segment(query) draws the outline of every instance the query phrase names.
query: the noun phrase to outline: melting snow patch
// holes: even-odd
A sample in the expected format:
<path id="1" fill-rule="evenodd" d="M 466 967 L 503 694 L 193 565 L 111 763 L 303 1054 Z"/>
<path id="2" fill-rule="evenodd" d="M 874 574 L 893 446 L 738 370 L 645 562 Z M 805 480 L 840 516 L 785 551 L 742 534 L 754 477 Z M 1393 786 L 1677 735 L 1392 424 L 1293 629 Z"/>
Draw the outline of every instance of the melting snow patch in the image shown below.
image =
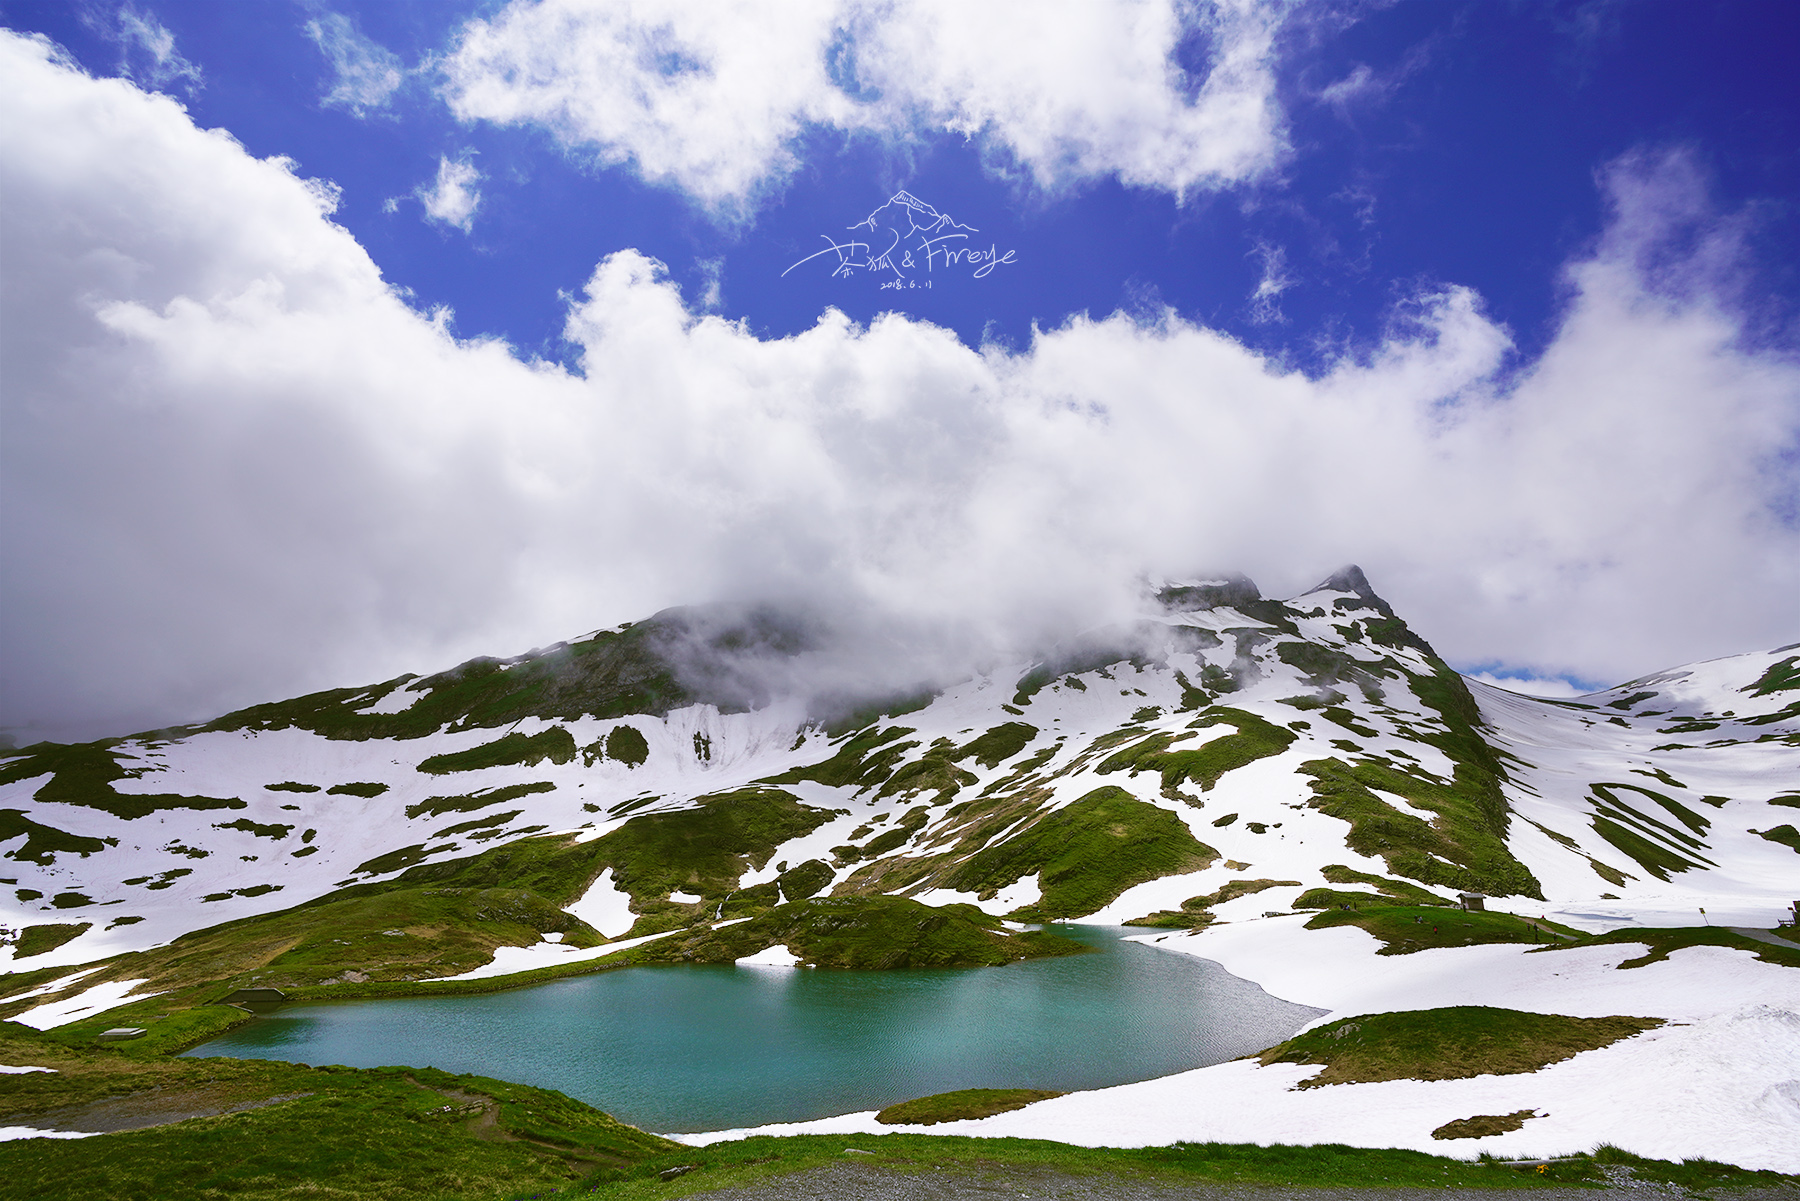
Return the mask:
<path id="1" fill-rule="evenodd" d="M 1403 813 L 1409 812 L 1423 817 L 1428 821 L 1438 816 L 1436 811 L 1415 804 L 1406 798 L 1394 793 L 1379 789 L 1372 788 L 1368 790 L 1379 798 Z"/>
<path id="2" fill-rule="evenodd" d="M 749 967 L 792 968 L 798 966 L 801 960 L 784 945 L 776 945 L 765 949 L 755 954 L 737 959 L 735 963 L 740 966 Z"/>
<path id="3" fill-rule="evenodd" d="M 72 997 L 42 1005 L 15 1016 L 12 1020 L 39 1030 L 48 1029 L 121 1004 L 132 991 L 146 983 L 145 979 L 103 982 L 85 990 Z"/>
<path id="4" fill-rule="evenodd" d="M 674 891 L 669 896 L 669 900 L 676 903 L 687 904 L 698 903 L 703 899 L 701 896 L 680 891 Z"/>
<path id="5" fill-rule="evenodd" d="M 600 947 L 581 949 L 557 943 L 541 942 L 528 947 L 496 947 L 494 959 L 484 966 L 459 975 L 420 982 L 429 983 L 490 978 L 515 974 L 545 967 L 585 962 L 601 958 L 682 931 L 667 931 L 639 938 L 609 943 Z"/>
<path id="6" fill-rule="evenodd" d="M 84 977 L 100 969 L 105 964 L 101 964 L 56 979 L 23 993 L 7 998 L 9 1003 L 28 999 L 65 989 Z"/>
<path id="7" fill-rule="evenodd" d="M 403 712 L 410 708 L 420 699 L 420 695 L 411 691 L 404 685 L 394 689 L 378 701 L 359 710 L 360 713 L 367 715 L 391 715 Z"/>
<path id="8" fill-rule="evenodd" d="M 567 906 L 565 911 L 585 922 L 607 938 L 616 938 L 628 931 L 636 921 L 636 916 L 630 909 L 631 896 L 613 884 L 613 868 L 607 867 L 579 900 Z"/>
<path id="9" fill-rule="evenodd" d="M 57 1069 L 38 1066 L 14 1066 L 0 1065 L 0 1074 L 55 1073 Z"/>
<path id="10" fill-rule="evenodd" d="M 1038 874 L 1023 878 L 1000 890 L 986 901 L 974 893 L 944 888 L 935 888 L 918 893 L 912 898 L 923 904 L 938 907 L 956 904 L 966 904 L 975 906 L 990 914 L 1003 914 L 1041 899 Z M 1106 920 L 1096 914 L 1082 920 L 1101 921 Z"/>
<path id="11" fill-rule="evenodd" d="M 1004 913 L 1038 901 L 1042 896 L 1038 873 L 1023 878 L 997 892 L 991 903 L 998 911 Z"/>
<path id="12" fill-rule="evenodd" d="M 12 1141 L 33 1138 L 72 1139 L 92 1137 L 101 1132 L 51 1131 L 19 1126 L 0 1127 L 0 1141 Z"/>

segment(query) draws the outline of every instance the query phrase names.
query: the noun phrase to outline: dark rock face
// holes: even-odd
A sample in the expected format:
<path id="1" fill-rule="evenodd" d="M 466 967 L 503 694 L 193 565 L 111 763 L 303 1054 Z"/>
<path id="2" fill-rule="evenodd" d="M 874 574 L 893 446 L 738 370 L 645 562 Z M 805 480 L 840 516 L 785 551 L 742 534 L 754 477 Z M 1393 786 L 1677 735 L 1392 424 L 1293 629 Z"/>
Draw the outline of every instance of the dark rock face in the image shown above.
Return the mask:
<path id="1" fill-rule="evenodd" d="M 1196 585 L 1167 587 L 1157 592 L 1157 600 L 1166 608 L 1175 612 L 1199 612 L 1221 607 L 1230 607 L 1243 610 L 1263 599 L 1256 584 L 1247 577 L 1236 573 L 1223 576 L 1220 582 Z"/>

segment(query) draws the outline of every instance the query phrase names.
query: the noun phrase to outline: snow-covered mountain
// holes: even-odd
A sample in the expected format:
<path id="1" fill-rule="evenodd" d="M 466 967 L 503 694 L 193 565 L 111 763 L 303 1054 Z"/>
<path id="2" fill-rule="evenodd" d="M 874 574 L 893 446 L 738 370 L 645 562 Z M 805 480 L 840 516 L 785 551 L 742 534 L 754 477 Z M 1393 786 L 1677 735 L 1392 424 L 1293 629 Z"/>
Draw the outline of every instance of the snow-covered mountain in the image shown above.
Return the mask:
<path id="1" fill-rule="evenodd" d="M 1160 587 L 1134 626 L 1087 633 L 1037 662 L 1016 664 L 899 701 L 862 705 L 786 695 L 783 668 L 809 653 L 809 627 L 776 614 L 678 610 L 531 654 L 247 709 L 202 726 L 77 745 L 38 744 L 0 759 L 2 969 L 56 968 L 165 944 L 187 931 L 282 909 L 533 838 L 596 846 L 571 911 L 608 939 L 717 919 L 730 896 L 903 895 L 932 905 L 969 901 L 996 915 L 1189 925 L 1327 903 L 1343 888 L 1407 899 L 1485 892 L 1494 907 L 1594 918 L 1709 911 L 1767 923 L 1800 894 L 1800 644 L 1673 669 L 1574 701 L 1536 700 L 1455 675 L 1351 567 L 1301 596 L 1275 602 L 1239 576 Z M 707 838 L 708 822 L 761 824 L 715 867 L 693 867 L 653 849 L 676 813 L 691 813 L 682 839 Z M 21 947 L 22 930 L 56 927 Z"/>

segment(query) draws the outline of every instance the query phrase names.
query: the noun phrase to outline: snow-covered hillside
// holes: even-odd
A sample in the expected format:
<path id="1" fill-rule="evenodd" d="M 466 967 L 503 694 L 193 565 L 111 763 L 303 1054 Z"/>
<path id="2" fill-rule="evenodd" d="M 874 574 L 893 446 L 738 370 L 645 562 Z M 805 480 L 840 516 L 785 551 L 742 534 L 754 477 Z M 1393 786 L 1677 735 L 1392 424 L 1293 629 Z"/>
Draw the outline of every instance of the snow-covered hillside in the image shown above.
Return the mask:
<path id="1" fill-rule="evenodd" d="M 779 621 L 725 631 L 677 613 L 530 655 L 246 710 L 205 726 L 92 744 L 30 747 L 0 762 L 6 971 L 56 967 L 164 944 L 186 931 L 276 910 L 534 836 L 598 840 L 637 820 L 717 803 L 744 788 L 779 789 L 815 814 L 811 828 L 749 858 L 740 876 L 647 893 L 616 892 L 628 864 L 596 861 L 597 892 L 616 898 L 604 937 L 621 937 L 644 910 L 791 879 L 797 865 L 816 864 L 821 893 L 897 893 L 935 904 L 961 900 L 1020 917 L 1219 921 L 1288 909 L 1310 891 L 1359 884 L 1395 897 L 1487 892 L 1495 906 L 1589 923 L 1718 919 L 1767 925 L 1800 894 L 1800 676 L 1795 646 L 1692 665 L 1571 702 L 1541 701 L 1460 679 L 1349 569 L 1302 596 L 1274 603 L 1240 577 L 1168 586 L 1149 600 L 1137 626 L 1090 633 L 1037 663 L 1018 664 L 849 720 L 770 693 L 756 669 L 805 648 Z M 75 936 L 20 956 L 19 932 L 49 925 Z"/>

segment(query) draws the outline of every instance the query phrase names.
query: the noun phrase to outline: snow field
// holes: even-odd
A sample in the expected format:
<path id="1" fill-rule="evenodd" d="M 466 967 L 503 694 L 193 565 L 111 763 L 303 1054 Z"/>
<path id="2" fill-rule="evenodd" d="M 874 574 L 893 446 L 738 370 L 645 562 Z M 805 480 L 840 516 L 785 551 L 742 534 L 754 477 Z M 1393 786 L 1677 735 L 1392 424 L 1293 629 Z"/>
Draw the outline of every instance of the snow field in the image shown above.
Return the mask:
<path id="1" fill-rule="evenodd" d="M 1662 731 L 1674 716 L 1632 717 L 1605 707 L 1590 712 L 1537 702 L 1473 681 L 1468 682 L 1488 724 L 1487 740 L 1514 757 L 1504 790 L 1513 812 L 1508 848 L 1536 874 L 1552 901 L 1606 904 L 1609 891 L 1615 903 L 1668 917 L 1667 923 L 1639 919 L 1639 924 L 1701 925 L 1700 908 L 1745 910 L 1757 914 L 1784 909 L 1800 896 L 1800 871 L 1792 849 L 1751 832 L 1794 822 L 1796 815 L 1767 801 L 1800 780 L 1800 748 L 1776 740 L 1740 742 L 1704 750 L 1663 749 L 1685 741 Z M 1629 789 L 1646 788 L 1680 803 L 1708 822 L 1701 852 L 1655 830 L 1632 826 L 1633 831 L 1691 860 L 1705 857 L 1720 866 L 1696 866 L 1661 880 L 1599 835 L 1592 824 L 1594 781 L 1631 786 L 1615 790 L 1631 807 L 1687 835 L 1693 832 L 1655 801 Z M 1757 700 L 1772 712 L 1783 693 L 1756 699 L 1738 691 L 1780 657 L 1755 653 L 1695 666 L 1706 687 L 1683 679 L 1690 710 L 1716 713 Z M 1794 723 L 1741 727 L 1729 723 L 1704 734 L 1754 738 L 1793 731 Z M 1622 886 L 1606 880 L 1587 864 L 1587 855 L 1634 878 Z M 1627 685 L 1611 691 L 1627 696 L 1646 690 Z M 1774 913 L 1741 924 L 1773 925 Z M 1654 712 L 1667 708 L 1654 699 L 1642 704 Z M 1575 844 L 1574 854 L 1546 829 Z M 1721 805 L 1699 799 L 1725 798 Z"/>
<path id="2" fill-rule="evenodd" d="M 1584 1153 L 1605 1142 L 1656 1159 L 1703 1157 L 1756 1169 L 1800 1172 L 1800 1018 L 1790 1011 L 1755 1006 L 1684 1027 L 1662 1028 L 1527 1074 L 1440 1081 L 1391 1081 L 1296 1089 L 1317 1067 L 1241 1060 L 1135 1084 L 1067 1095 L 986 1119 L 915 1126 L 881 1126 L 871 1111 L 816 1121 L 674 1137 L 695 1146 L 748 1135 L 909 1133 L 1045 1139 L 1085 1146 L 1158 1146 L 1180 1141 L 1302 1145 L 1334 1143 L 1472 1158 L 1484 1151 L 1508 1159 Z M 1430 1131 L 1456 1119 L 1536 1110 L 1518 1131 L 1475 1139 L 1433 1140 Z"/>
<path id="3" fill-rule="evenodd" d="M 918 1127 L 883 1127 L 871 1111 L 815 1121 L 678 1137 L 695 1145 L 752 1134 L 912 1132 L 1049 1139 L 1080 1145 L 1133 1147 L 1204 1141 L 1396 1147 L 1452 1156 L 1536 1157 L 1584 1152 L 1603 1142 L 1661 1159 L 1701 1156 L 1754 1168 L 1800 1173 L 1800 971 L 1759 963 L 1749 953 L 1703 946 L 1676 952 L 1667 961 L 1621 972 L 1616 964 L 1642 952 L 1625 945 L 1533 954 L 1521 946 L 1480 946 L 1379 957 L 1376 940 L 1352 926 L 1305 932 L 1300 916 L 1232 922 L 1194 934 L 1149 934 L 1140 939 L 1155 947 L 1210 958 L 1284 999 L 1332 1009 L 1311 1026 L 1358 1014 L 1473 1004 L 1590 1017 L 1619 1014 L 1670 1018 L 1672 1024 L 1530 1073 L 1444 1081 L 1393 1081 L 1295 1089 L 1319 1067 L 1240 1060 L 1145 1082 L 1072 1094 L 986 1119 Z M 1519 1131 L 1476 1139 L 1436 1140 L 1430 1131 L 1458 1118 L 1536 1110 Z"/>

